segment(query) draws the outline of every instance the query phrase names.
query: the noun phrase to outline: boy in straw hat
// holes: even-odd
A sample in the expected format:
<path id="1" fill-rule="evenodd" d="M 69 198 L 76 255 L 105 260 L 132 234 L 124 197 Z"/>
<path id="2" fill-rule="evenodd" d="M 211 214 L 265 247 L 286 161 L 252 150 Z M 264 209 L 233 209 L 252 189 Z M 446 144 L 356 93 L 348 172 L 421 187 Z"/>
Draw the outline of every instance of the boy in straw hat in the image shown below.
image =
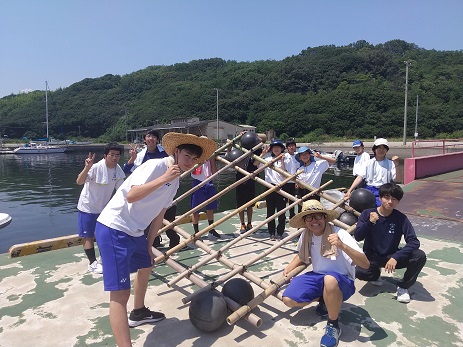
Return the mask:
<path id="1" fill-rule="evenodd" d="M 105 291 L 110 291 L 110 323 L 116 342 L 118 346 L 131 346 L 129 327 L 134 327 L 139 325 L 158 321 L 166 318 L 163 313 L 151 311 L 143 304 L 151 271 L 155 259 L 151 246 L 162 224 L 165 211 L 171 204 L 179 186 L 179 177 L 181 173 L 190 169 L 197 163 L 203 162 L 212 155 L 216 148 L 215 141 L 189 134 L 173 133 L 167 133 L 163 139 L 163 146 L 169 157 L 149 160 L 136 169 L 122 185 L 101 213 L 97 221 L 96 236 L 100 250 L 104 269 L 103 281 Z M 134 307 L 127 321 L 127 305 L 130 295 L 130 273 L 137 271 L 134 281 Z M 146 238 L 144 234 L 144 230 L 151 222 L 151 228 Z"/>
<path id="2" fill-rule="evenodd" d="M 369 268 L 369 261 L 349 232 L 335 226 L 330 222 L 338 217 L 339 213 L 333 210 L 326 210 L 318 200 L 310 200 L 303 203 L 302 211 L 292 218 L 289 223 L 291 227 L 300 228 L 305 228 L 300 237 L 298 244 L 298 253 L 292 261 L 285 269 L 283 273 L 285 275 L 300 265 L 312 263 L 313 270 L 293 278 L 283 294 L 283 302 L 290 307 L 303 307 L 318 299 L 320 301 L 315 311 L 322 316 L 328 314 L 328 322 L 324 333 L 319 346 L 328 347 L 333 347 L 338 345 L 341 330 L 338 323 L 338 318 L 342 303 L 354 294 L 355 288 L 354 284 L 355 276 L 355 265 L 364 268 Z"/>

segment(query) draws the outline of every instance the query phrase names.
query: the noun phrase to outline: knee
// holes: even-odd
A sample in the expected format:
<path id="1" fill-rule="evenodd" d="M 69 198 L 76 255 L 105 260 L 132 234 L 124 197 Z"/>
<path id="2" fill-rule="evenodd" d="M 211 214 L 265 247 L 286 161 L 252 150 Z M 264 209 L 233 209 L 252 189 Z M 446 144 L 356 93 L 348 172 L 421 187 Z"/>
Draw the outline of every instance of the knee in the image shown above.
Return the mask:
<path id="1" fill-rule="evenodd" d="M 326 275 L 324 278 L 324 287 L 327 292 L 331 292 L 340 291 L 339 285 L 337 279 L 334 277 L 330 275 Z"/>
<path id="2" fill-rule="evenodd" d="M 293 300 L 288 297 L 283 296 L 282 299 L 283 299 L 283 303 L 287 306 L 291 308 L 296 307 L 297 303 L 297 302 Z"/>
<path id="3" fill-rule="evenodd" d="M 418 262 L 423 264 L 424 265 L 426 263 L 427 257 L 424 251 L 420 249 L 417 249 L 414 253 L 414 258 L 417 259 Z"/>

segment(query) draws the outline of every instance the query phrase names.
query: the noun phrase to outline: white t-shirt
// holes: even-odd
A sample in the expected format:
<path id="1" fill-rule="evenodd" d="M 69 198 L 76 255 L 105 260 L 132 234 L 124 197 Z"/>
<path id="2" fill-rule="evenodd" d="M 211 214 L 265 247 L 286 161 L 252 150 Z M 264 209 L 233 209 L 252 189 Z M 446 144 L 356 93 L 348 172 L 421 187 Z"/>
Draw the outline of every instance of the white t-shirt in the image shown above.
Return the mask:
<path id="1" fill-rule="evenodd" d="M 284 179 L 283 175 L 280 174 L 274 170 L 270 167 L 266 167 L 264 171 L 265 173 L 265 181 L 273 184 L 277 184 L 281 183 Z M 279 160 L 272 165 L 276 167 L 282 169 L 282 162 L 283 161 Z M 270 155 L 267 156 L 263 158 L 263 159 L 268 162 L 269 162 L 274 159 L 274 157 Z M 259 163 L 259 167 L 263 166 L 265 164 Z"/>
<path id="2" fill-rule="evenodd" d="M 364 152 L 361 154 L 356 156 L 354 160 L 353 171 L 353 176 L 362 175 L 367 165 L 370 160 L 370 156 L 368 153 Z"/>
<path id="3" fill-rule="evenodd" d="M 312 235 L 312 240 L 310 252 L 313 270 L 314 272 L 323 274 L 329 272 L 336 272 L 348 276 L 350 279 L 355 280 L 355 264 L 353 264 L 352 259 L 344 252 L 338 249 L 338 256 L 328 258 L 322 256 L 320 251 L 321 249 L 322 236 Z M 348 246 L 357 251 L 363 253 L 362 249 L 358 245 L 354 238 L 348 233 L 345 230 L 338 227 L 334 227 L 334 232 L 337 233 L 341 241 Z M 299 251 L 302 244 L 302 234 L 300 235 L 297 250 Z"/>
<path id="4" fill-rule="evenodd" d="M 145 184 L 163 175 L 173 163 L 173 157 L 168 157 L 160 159 L 152 159 L 147 161 L 137 168 L 122 185 L 101 213 L 97 221 L 111 228 L 125 232 L 129 235 L 137 237 L 143 235 L 146 228 L 154 218 L 158 216 L 162 209 L 170 207 L 179 186 L 179 180 L 178 178 L 163 185 L 144 198 L 133 203 L 127 203 L 126 197 L 132 186 Z"/>
<path id="5" fill-rule="evenodd" d="M 316 160 L 315 162 L 311 162 L 308 166 L 302 166 L 298 169 L 304 169 L 304 172 L 299 175 L 298 179 L 310 185 L 315 188 L 320 188 L 323 173 L 327 171 L 329 167 L 329 163 L 325 160 Z"/>
<path id="6" fill-rule="evenodd" d="M 366 181 L 366 184 L 370 186 L 379 187 L 384 184 L 389 183 L 396 178 L 396 173 L 395 164 L 390 160 L 386 158 L 384 160 L 378 161 L 374 158 L 371 158 L 361 175 Z"/>
<path id="7" fill-rule="evenodd" d="M 87 213 L 98 214 L 102 211 L 110 199 L 115 189 L 118 189 L 123 183 L 124 179 L 116 174 L 116 169 L 119 165 L 112 169 L 109 169 L 106 164 L 104 159 L 92 165 L 92 166 L 88 172 L 86 179 L 78 201 L 77 207 L 79 211 Z M 102 170 L 107 170 L 108 184 L 100 184 L 95 182 L 97 172 L 100 166 Z M 120 166 L 118 170 L 122 170 Z"/>
<path id="8" fill-rule="evenodd" d="M 286 171 L 291 174 L 295 174 L 300 165 L 300 164 L 296 159 L 295 155 L 294 154 L 292 155 L 288 153 L 285 153 L 284 156 L 284 162 Z M 288 182 L 290 182 L 294 183 L 295 181 L 292 180 Z"/>

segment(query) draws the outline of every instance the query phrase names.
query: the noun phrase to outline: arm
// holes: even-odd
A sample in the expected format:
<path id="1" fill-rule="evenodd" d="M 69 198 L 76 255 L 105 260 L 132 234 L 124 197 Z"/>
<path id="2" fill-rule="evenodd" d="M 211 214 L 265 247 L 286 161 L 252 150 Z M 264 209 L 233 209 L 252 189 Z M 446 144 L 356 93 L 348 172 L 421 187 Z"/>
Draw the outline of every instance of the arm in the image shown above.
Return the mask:
<path id="1" fill-rule="evenodd" d="M 155 258 L 152 251 L 152 247 L 154 240 L 158 235 L 158 232 L 162 225 L 166 208 L 164 208 L 159 214 L 157 217 L 155 217 L 151 223 L 150 228 L 148 232 L 147 238 L 148 244 L 148 252 L 150 255 L 152 263 L 153 264 Z"/>
<path id="2" fill-rule="evenodd" d="M 260 153 L 259 157 L 262 158 L 267 154 L 269 150 L 269 146 L 264 146 L 264 147 L 261 154 Z M 260 161 L 256 160 L 253 163 L 253 165 L 258 167 L 261 164 Z"/>
<path id="3" fill-rule="evenodd" d="M 283 276 L 285 276 L 294 269 L 299 266 L 303 264 L 304 264 L 300 259 L 298 254 L 296 254 L 296 255 L 291 262 L 287 266 L 284 270 L 283 272 Z"/>
<path id="4" fill-rule="evenodd" d="M 128 203 L 132 203 L 140 200 L 144 198 L 163 185 L 171 181 L 180 176 L 181 171 L 178 165 L 174 165 L 169 167 L 165 173 L 161 176 L 151 181 L 144 184 L 132 186 L 127 194 L 126 199 Z"/>
<path id="5" fill-rule="evenodd" d="M 330 164 L 332 164 L 336 163 L 336 159 L 331 156 L 327 155 L 321 155 L 319 152 L 315 151 L 314 150 L 314 154 L 313 154 L 316 158 L 325 160 Z"/>
<path id="6" fill-rule="evenodd" d="M 93 165 L 95 157 L 95 153 L 91 154 L 93 153 L 89 152 L 88 156 L 85 161 L 85 164 L 83 169 L 79 174 L 76 180 L 76 182 L 78 185 L 82 185 L 84 184 L 87 177 L 89 171 Z"/>
<path id="7" fill-rule="evenodd" d="M 395 182 L 399 182 L 399 183 L 403 181 L 403 177 L 402 172 L 400 169 L 399 158 L 398 156 L 393 156 L 391 159 L 393 163 L 394 167 L 395 165 L 396 176 L 394 180 Z"/>
<path id="8" fill-rule="evenodd" d="M 355 232 L 354 233 L 354 237 L 356 241 L 363 241 L 368 233 L 371 231 L 374 226 L 374 225 L 379 218 L 378 214 L 375 212 L 368 212 L 368 210 L 364 210 L 361 214 L 358 220 Z"/>
<path id="9" fill-rule="evenodd" d="M 352 260 L 353 264 L 362 268 L 367 269 L 369 268 L 370 264 L 369 260 L 364 253 L 357 250 L 351 247 L 342 241 L 337 233 L 333 233 L 328 236 L 328 241 L 342 251 L 348 255 Z"/>
<path id="10" fill-rule="evenodd" d="M 124 165 L 123 170 L 126 174 L 130 174 L 132 169 L 134 165 L 134 162 L 137 156 L 137 153 L 138 145 L 134 144 L 135 145 L 130 144 L 131 149 L 129 150 L 131 156 L 130 157 L 128 161 Z"/>
<path id="11" fill-rule="evenodd" d="M 412 254 L 414 250 L 418 249 L 420 246 L 420 242 L 416 236 L 414 229 L 406 215 L 401 225 L 402 230 L 404 239 L 406 243 L 404 247 L 397 250 L 392 256 L 395 260 L 406 259 Z"/>
<path id="12" fill-rule="evenodd" d="M 358 185 L 363 181 L 363 177 L 359 175 L 357 175 L 351 186 L 348 190 L 345 195 L 346 199 L 348 199 L 353 190 L 355 190 Z"/>
<path id="13" fill-rule="evenodd" d="M 211 167 L 211 173 L 214 174 L 217 172 L 217 169 L 215 155 L 214 157 L 210 159 Z"/>

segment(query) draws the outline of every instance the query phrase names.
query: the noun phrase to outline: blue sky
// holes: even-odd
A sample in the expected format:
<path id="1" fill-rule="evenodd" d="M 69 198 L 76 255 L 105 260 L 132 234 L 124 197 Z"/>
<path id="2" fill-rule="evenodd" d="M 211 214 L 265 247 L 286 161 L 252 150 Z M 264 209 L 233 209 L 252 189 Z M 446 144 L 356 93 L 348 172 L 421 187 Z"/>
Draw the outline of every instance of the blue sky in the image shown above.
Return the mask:
<path id="1" fill-rule="evenodd" d="M 26 90 L 44 90 L 47 80 L 51 90 L 68 86 L 87 77 L 94 78 L 109 74 L 123 75 L 154 65 L 167 65 L 199 59 L 218 57 L 228 60 L 249 61 L 273 59 L 280 60 L 288 56 L 299 54 L 303 49 L 325 45 L 346 45 L 361 39 L 376 45 L 394 39 L 401 39 L 427 49 L 446 50 L 463 50 L 463 0 L 380 0 L 376 1 L 344 0 L 253 0 L 186 0 L 182 1 L 170 0 L 1 0 L 0 8 L 0 97 Z"/>

